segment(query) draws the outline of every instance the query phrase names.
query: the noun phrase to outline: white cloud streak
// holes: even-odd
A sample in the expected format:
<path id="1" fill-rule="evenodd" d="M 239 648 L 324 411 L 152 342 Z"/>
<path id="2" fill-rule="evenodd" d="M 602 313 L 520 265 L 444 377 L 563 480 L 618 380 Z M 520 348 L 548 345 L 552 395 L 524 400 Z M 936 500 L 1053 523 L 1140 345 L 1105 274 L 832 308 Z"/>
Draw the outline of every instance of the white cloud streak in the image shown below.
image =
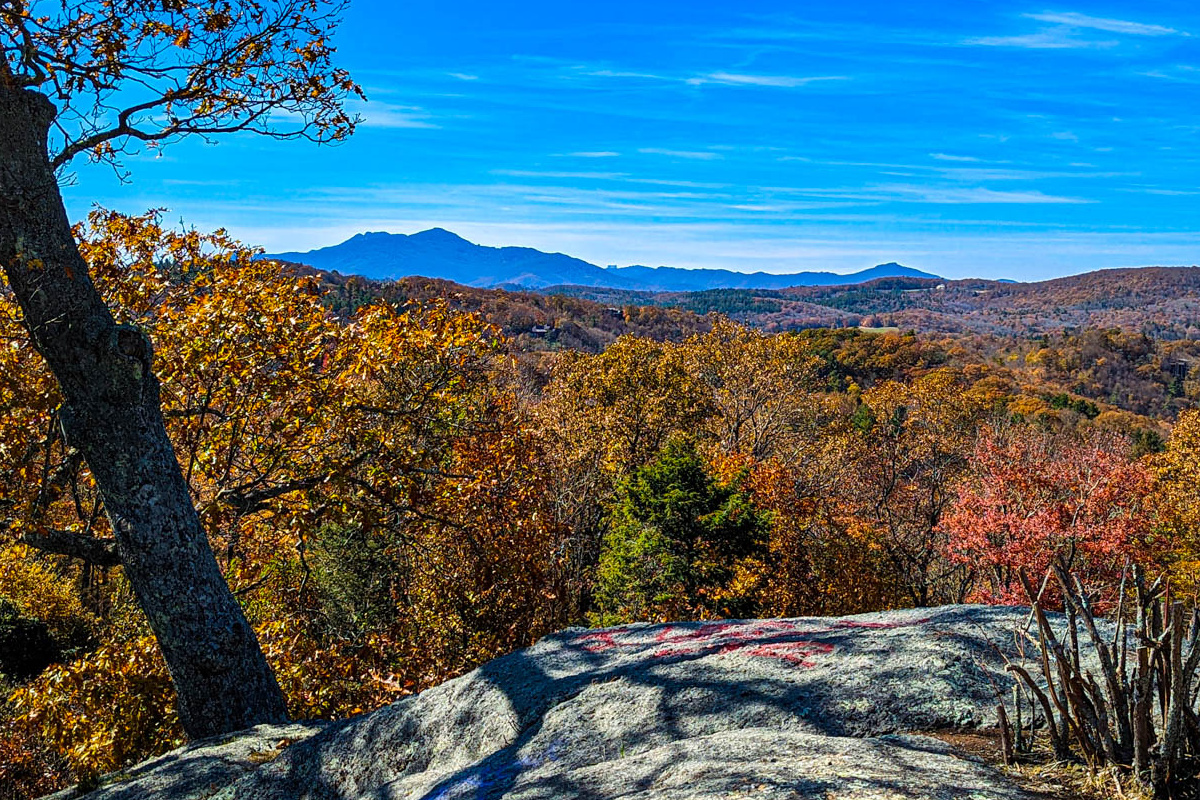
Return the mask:
<path id="1" fill-rule="evenodd" d="M 650 72 L 606 68 L 604 69 L 584 69 L 582 74 L 592 77 L 656 81 L 698 87 L 709 85 L 756 88 L 797 88 L 807 86 L 813 83 L 850 80 L 850 76 L 834 75 L 806 76 L 750 74 L 719 71 L 690 75 L 673 75 Z"/>
<path id="2" fill-rule="evenodd" d="M 915 184 L 885 184 L 865 187 L 861 189 L 795 189 L 797 194 L 832 199 L 853 200 L 865 203 L 878 203 L 891 202 L 945 205 L 1010 204 L 1034 205 L 1055 204 L 1083 204 L 1096 202 L 1090 199 L 1046 194 L 1035 190 L 1017 190 L 1011 191 L 995 190 L 983 187 L 929 186 Z"/>
<path id="3" fill-rule="evenodd" d="M 715 72 L 686 79 L 686 83 L 692 85 L 716 84 L 730 86 L 749 86 L 783 88 L 792 88 L 805 86 L 816 82 L 849 80 L 849 76 L 810 76 L 762 75 L 721 72 Z"/>
<path id="4" fill-rule="evenodd" d="M 998 191 L 980 187 L 974 188 L 939 188 L 919 186 L 892 186 L 883 188 L 924 203 L 959 205 L 960 204 L 1079 204 L 1095 202 L 1087 199 L 1050 195 L 1037 191 Z"/>
<path id="5" fill-rule="evenodd" d="M 722 159 L 724 156 L 719 153 L 708 151 L 700 151 L 680 150 L 652 147 L 638 149 L 638 153 L 650 155 L 660 155 L 675 158 L 698 160 L 715 160 Z"/>
<path id="6" fill-rule="evenodd" d="M 931 153 L 930 157 L 937 160 L 955 162 L 979 162 L 982 160 L 976 157 L 939 153 Z"/>
<path id="7" fill-rule="evenodd" d="M 393 129 L 436 129 L 442 127 L 433 121 L 433 115 L 421 107 L 391 104 L 381 101 L 373 101 L 360 105 L 355 110 L 363 117 L 362 126 L 367 127 Z"/>
<path id="8" fill-rule="evenodd" d="M 1029 13 L 1024 16 L 1038 21 L 1075 28 L 1091 29 L 1114 33 L 1143 36 L 1152 36 L 1189 35 L 1185 32 L 1165 26 L 1135 22 L 1117 19 L 1096 17 L 1080 13 L 1072 12 L 1057 13 L 1046 12 L 1042 13 Z"/>
<path id="9" fill-rule="evenodd" d="M 1025 49 L 1068 49 L 1109 48 L 1117 46 L 1119 42 L 1112 40 L 1097 40 L 1080 38 L 1067 29 L 1056 29 L 1030 34 L 1007 36 L 996 36 L 972 38 L 964 41 L 965 45 L 992 47 L 1011 47 Z"/>

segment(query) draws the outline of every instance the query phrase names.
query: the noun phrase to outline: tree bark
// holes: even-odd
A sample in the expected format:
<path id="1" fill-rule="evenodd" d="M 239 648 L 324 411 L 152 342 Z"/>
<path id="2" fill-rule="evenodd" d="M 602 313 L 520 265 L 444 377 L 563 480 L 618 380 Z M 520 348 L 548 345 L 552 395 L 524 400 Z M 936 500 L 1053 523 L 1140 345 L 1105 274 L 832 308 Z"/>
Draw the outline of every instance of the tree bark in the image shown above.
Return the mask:
<path id="1" fill-rule="evenodd" d="M 34 343 L 57 378 L 63 396 L 62 425 L 67 442 L 82 452 L 98 484 L 128 579 L 153 628 L 177 691 L 180 718 L 189 737 L 198 738 L 287 718 L 282 694 L 238 603 L 224 581 L 194 507 L 163 422 L 149 339 L 139 328 L 117 324 L 93 284 L 77 248 L 47 152 L 47 135 L 57 110 L 43 94 L 13 86 L 0 75 L 0 258 Z"/>

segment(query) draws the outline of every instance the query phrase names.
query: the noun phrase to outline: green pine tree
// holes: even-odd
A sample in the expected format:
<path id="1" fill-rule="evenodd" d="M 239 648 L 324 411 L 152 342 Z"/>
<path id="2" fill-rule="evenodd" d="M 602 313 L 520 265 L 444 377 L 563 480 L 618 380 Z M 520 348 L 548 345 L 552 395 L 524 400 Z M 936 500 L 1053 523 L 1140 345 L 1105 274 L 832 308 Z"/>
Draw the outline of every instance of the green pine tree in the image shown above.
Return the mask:
<path id="1" fill-rule="evenodd" d="M 594 624 L 607 625 L 637 620 L 685 619 L 690 617 L 736 615 L 748 611 L 748 600 L 721 591 L 733 578 L 738 561 L 765 550 L 768 518 L 751 504 L 738 479 L 724 485 L 710 475 L 693 442 L 679 437 L 671 439 L 650 463 L 634 472 L 620 486 L 612 513 L 612 525 L 599 561 Z"/>

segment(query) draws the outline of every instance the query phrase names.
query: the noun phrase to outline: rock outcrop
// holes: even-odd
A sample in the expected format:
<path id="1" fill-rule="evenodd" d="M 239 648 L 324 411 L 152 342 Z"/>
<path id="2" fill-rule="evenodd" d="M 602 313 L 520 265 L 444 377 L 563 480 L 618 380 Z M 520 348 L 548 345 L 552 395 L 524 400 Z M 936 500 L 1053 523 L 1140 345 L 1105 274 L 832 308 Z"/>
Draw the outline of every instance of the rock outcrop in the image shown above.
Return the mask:
<path id="1" fill-rule="evenodd" d="M 200 742 L 120 775 L 90 795 L 97 800 L 269 800 L 370 798 L 374 800 L 455 800 L 573 798 L 811 798 L 823 800 L 898 800 L 902 798 L 1016 800 L 1027 795 L 992 768 L 957 754 L 944 742 L 918 733 L 994 725 L 994 688 L 1015 629 L 1025 624 L 1027 611 L 1013 608 L 954 606 L 878 613 L 853 617 L 639 625 L 601 630 L 572 629 L 547 637 L 531 648 L 495 660 L 466 675 L 359 718 L 317 729 L 311 725 L 258 730 L 217 742 Z"/>

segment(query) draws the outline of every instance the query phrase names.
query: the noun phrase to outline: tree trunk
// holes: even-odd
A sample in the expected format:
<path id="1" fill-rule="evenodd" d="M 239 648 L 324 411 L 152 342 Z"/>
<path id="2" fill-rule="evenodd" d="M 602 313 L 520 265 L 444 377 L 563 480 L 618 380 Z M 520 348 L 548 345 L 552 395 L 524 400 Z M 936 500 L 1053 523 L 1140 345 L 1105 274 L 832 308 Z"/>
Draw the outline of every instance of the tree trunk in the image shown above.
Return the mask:
<path id="1" fill-rule="evenodd" d="M 282 695 L 253 632 L 221 574 L 195 510 L 163 423 L 149 337 L 136 327 L 117 325 L 93 284 L 78 251 L 47 153 L 47 134 L 57 111 L 44 95 L 0 82 L 0 258 L 34 343 L 57 378 L 63 395 L 62 428 L 68 443 L 82 452 L 100 490 L 128 579 L 156 635 L 177 691 L 180 718 L 188 735 L 197 738 L 287 718 Z"/>

